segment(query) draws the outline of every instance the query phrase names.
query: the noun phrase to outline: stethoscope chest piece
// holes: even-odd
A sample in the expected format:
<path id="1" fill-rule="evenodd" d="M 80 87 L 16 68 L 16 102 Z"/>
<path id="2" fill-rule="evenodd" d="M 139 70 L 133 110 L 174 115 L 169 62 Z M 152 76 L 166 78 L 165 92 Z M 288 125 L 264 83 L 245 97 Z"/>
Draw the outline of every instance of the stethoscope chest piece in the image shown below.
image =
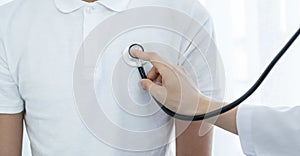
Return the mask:
<path id="1" fill-rule="evenodd" d="M 137 60 L 138 58 L 135 57 L 131 55 L 130 51 L 134 49 L 139 50 L 144 52 L 144 50 L 143 46 L 142 46 L 139 44 L 133 44 L 129 46 L 124 49 L 123 54 L 123 59 L 126 64 L 133 67 L 138 67 Z M 147 62 L 141 62 L 144 64 Z"/>

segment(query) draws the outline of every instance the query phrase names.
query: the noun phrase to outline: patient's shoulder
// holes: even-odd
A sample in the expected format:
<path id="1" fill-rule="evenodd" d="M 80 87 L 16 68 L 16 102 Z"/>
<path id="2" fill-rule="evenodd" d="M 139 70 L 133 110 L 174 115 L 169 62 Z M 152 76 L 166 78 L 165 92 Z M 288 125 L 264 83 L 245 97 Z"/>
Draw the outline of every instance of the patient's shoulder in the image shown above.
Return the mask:
<path id="1" fill-rule="evenodd" d="M 8 24 L 11 20 L 14 13 L 16 9 L 15 9 L 17 5 L 20 1 L 21 0 L 9 0 L 11 1 L 6 1 L 3 3 L 1 3 L 0 8 L 0 37 L 2 37 L 2 36 L 6 30 L 8 26 Z"/>
<path id="2" fill-rule="evenodd" d="M 154 6 L 164 7 L 174 9 L 179 11 L 188 15 L 198 22 L 199 23 L 206 26 L 207 27 L 211 27 L 212 25 L 212 20 L 210 15 L 206 8 L 198 1 L 200 0 L 132 0 L 130 5 L 129 7 L 133 8 L 137 7 Z"/>

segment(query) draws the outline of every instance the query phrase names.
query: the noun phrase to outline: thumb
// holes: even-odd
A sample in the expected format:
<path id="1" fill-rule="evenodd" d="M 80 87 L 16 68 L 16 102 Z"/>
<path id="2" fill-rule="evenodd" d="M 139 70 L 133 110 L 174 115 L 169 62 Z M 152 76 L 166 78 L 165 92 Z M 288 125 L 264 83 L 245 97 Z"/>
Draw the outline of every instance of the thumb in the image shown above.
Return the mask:
<path id="1" fill-rule="evenodd" d="M 162 103 L 164 103 L 165 100 L 167 95 L 167 92 L 165 88 L 156 84 L 155 83 L 148 79 L 142 79 L 141 82 L 141 84 L 143 88 L 144 89 L 150 93 L 155 99 Z"/>

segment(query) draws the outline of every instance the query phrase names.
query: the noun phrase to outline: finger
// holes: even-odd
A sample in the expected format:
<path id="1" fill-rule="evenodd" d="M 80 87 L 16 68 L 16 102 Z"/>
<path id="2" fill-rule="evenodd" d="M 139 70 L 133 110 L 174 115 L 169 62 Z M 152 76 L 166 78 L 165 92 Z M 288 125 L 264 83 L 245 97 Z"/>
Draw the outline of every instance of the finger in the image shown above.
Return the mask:
<path id="1" fill-rule="evenodd" d="M 151 61 L 151 59 L 155 59 L 156 57 L 156 60 L 158 56 L 151 56 L 150 57 L 149 52 L 144 52 L 136 49 L 132 49 L 130 52 L 132 56 L 137 57 L 140 59 L 144 60 L 145 61 Z"/>
<path id="2" fill-rule="evenodd" d="M 137 57 L 147 61 L 150 61 L 156 69 L 159 74 L 163 77 L 170 77 L 175 74 L 174 73 L 175 67 L 169 64 L 164 60 L 157 54 L 153 52 L 144 52 L 137 50 L 132 50 L 132 54 Z"/>
<path id="3" fill-rule="evenodd" d="M 156 78 L 160 75 L 156 68 L 157 67 L 152 67 L 150 71 L 148 72 L 147 77 L 149 79 L 153 81 L 156 79 L 158 79 Z"/>
<path id="4" fill-rule="evenodd" d="M 160 57 L 157 53 L 151 52 L 144 52 L 137 50 L 136 51 L 135 49 L 131 51 L 131 54 L 135 57 L 137 57 L 142 60 L 151 62 L 157 69 L 159 71 L 164 68 L 165 68 L 166 65 L 168 65 L 168 63 Z"/>
<path id="5" fill-rule="evenodd" d="M 164 102 L 166 97 L 167 93 L 165 88 L 156 84 L 150 80 L 148 79 L 143 79 L 142 81 L 141 79 L 141 84 L 143 88 L 147 91 L 157 100 L 162 103 Z"/>

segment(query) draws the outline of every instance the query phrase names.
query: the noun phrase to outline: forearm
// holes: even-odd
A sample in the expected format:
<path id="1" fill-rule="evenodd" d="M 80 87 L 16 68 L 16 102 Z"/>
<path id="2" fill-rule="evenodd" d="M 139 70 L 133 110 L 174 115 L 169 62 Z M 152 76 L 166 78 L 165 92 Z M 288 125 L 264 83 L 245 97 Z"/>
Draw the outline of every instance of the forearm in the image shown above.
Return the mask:
<path id="1" fill-rule="evenodd" d="M 212 146 L 213 130 L 210 124 L 204 123 L 200 121 L 196 122 L 189 122 L 177 120 L 176 123 L 176 135 L 179 135 L 176 140 L 176 155 L 179 156 L 200 156 L 198 155 L 205 156 L 211 156 Z M 201 126 L 206 126 L 201 128 L 203 135 L 199 135 L 202 134 L 199 132 L 201 125 L 201 124 L 205 124 Z"/>
<path id="2" fill-rule="evenodd" d="M 219 116 L 215 124 L 217 126 L 221 128 L 230 132 L 238 135 L 236 120 L 237 109 L 238 109 L 237 107 Z"/>
<path id="3" fill-rule="evenodd" d="M 23 113 L 19 113 L 21 114 L 9 115 L 0 115 L 0 156 L 21 156 L 22 148 L 23 125 Z"/>
<path id="4" fill-rule="evenodd" d="M 211 156 L 212 143 L 213 129 L 209 125 L 212 124 L 230 132 L 236 134 L 238 134 L 236 122 L 237 107 L 229 111 L 218 116 L 216 120 L 204 120 L 211 123 L 206 123 L 199 121 L 189 122 L 178 120 L 176 120 L 176 135 L 179 135 L 176 140 L 176 155 L 181 156 L 190 155 L 188 156 L 199 155 L 200 152 L 202 156 Z M 209 110 L 209 111 L 217 109 L 225 104 L 214 102 L 214 103 L 204 104 L 205 106 L 204 108 L 202 103 L 199 104 L 199 108 Z M 201 136 L 199 131 L 201 126 L 202 123 L 202 132 L 206 135 Z M 209 131 L 206 134 L 205 131 Z"/>
<path id="5" fill-rule="evenodd" d="M 230 132 L 236 134 L 238 134 L 236 120 L 236 116 L 238 108 L 239 107 L 237 107 L 233 109 L 218 116 L 217 116 L 216 120 L 204 120 L 211 123 L 212 124 Z M 207 108 L 209 107 L 209 109 L 207 109 L 205 109 L 210 111 L 221 108 L 222 106 L 227 105 L 227 104 L 216 102 L 212 102 L 208 104 L 205 104 Z M 202 105 L 204 103 L 202 103 L 198 105 Z M 202 106 L 201 108 L 203 108 Z"/>

